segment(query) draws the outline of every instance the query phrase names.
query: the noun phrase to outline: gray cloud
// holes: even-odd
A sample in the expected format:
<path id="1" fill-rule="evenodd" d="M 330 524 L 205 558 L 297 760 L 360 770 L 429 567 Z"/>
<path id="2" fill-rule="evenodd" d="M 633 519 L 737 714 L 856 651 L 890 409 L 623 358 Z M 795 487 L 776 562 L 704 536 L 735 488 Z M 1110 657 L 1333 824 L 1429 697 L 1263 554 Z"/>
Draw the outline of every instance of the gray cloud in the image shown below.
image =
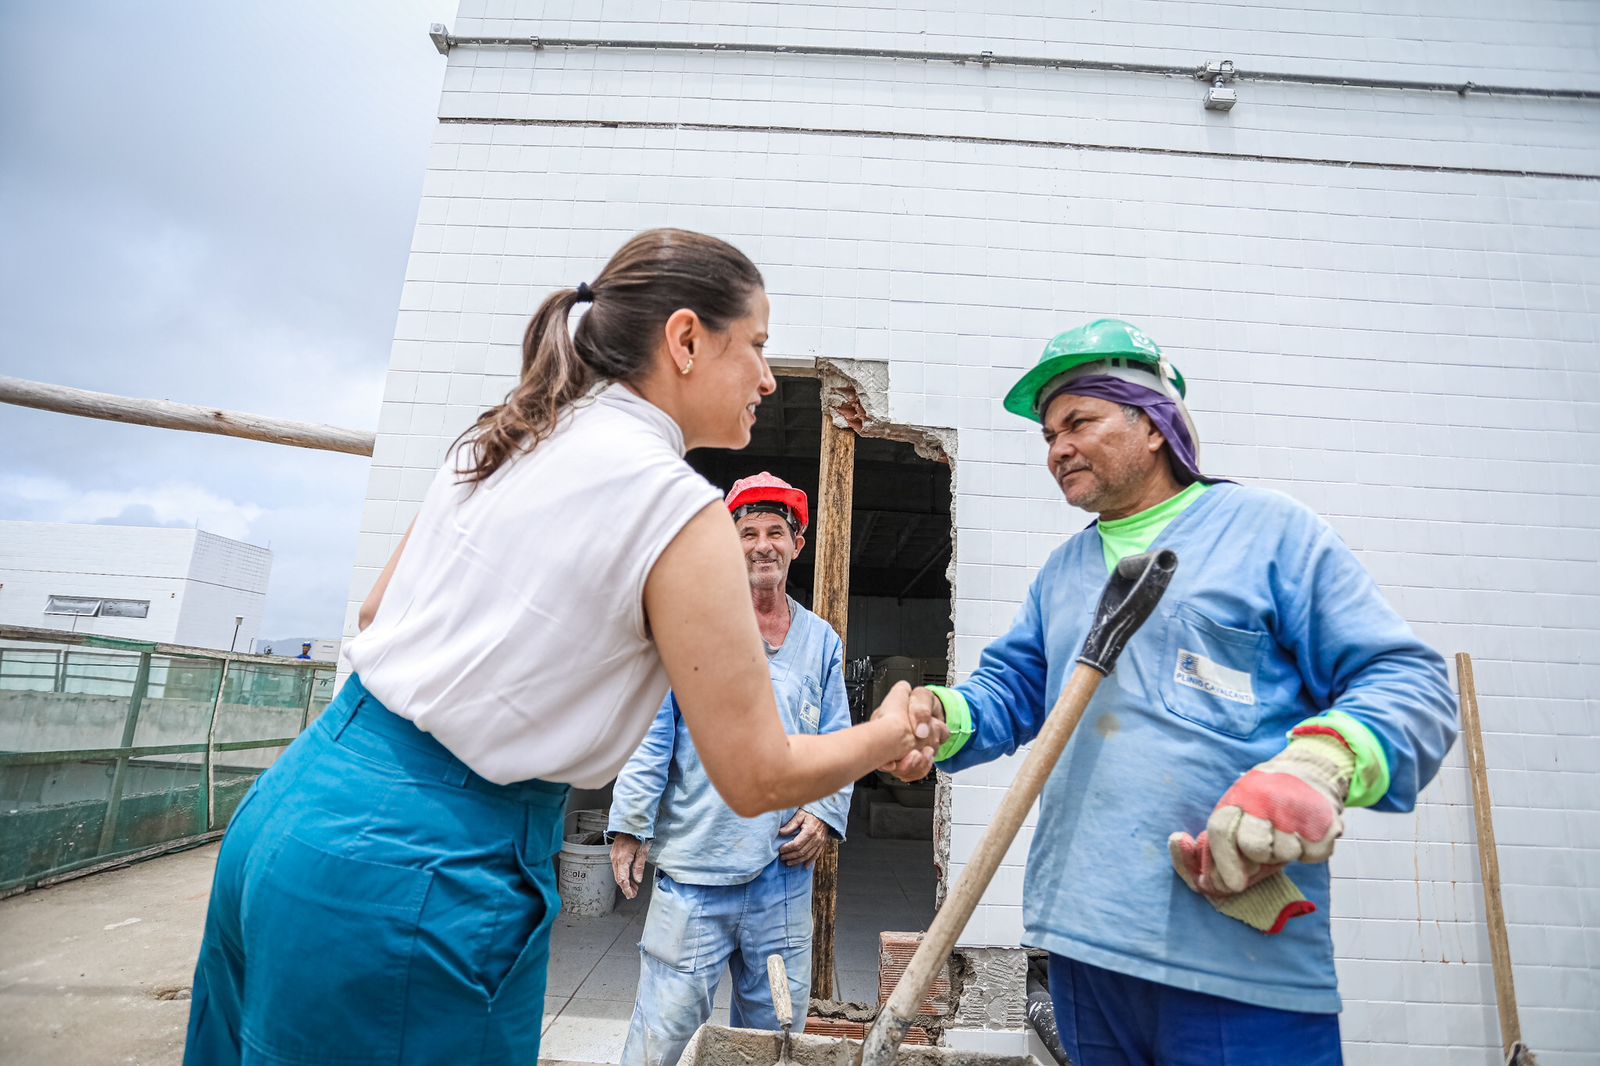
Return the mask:
<path id="1" fill-rule="evenodd" d="M 0 67 L 0 318 L 7 323 L 0 372 L 111 392 L 173 399 L 353 427 L 374 426 L 444 65 L 426 36 L 427 23 L 452 19 L 454 0 L 376 0 L 332 6 L 296 0 L 269 4 L 86 3 L 21 5 L 7 12 L 8 58 Z M 366 480 L 365 459 L 0 407 L 0 517 L 193 525 L 273 547 L 274 561 L 264 632 L 339 632 Z"/>

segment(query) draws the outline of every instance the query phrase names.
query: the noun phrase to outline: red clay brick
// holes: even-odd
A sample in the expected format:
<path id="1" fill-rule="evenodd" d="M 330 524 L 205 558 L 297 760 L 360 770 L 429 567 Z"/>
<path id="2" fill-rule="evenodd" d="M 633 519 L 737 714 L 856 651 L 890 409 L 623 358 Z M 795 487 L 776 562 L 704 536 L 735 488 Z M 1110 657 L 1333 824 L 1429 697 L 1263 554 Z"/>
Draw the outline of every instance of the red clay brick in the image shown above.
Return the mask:
<path id="1" fill-rule="evenodd" d="M 905 970 L 922 939 L 922 932 L 885 932 L 880 933 L 880 974 L 879 997 L 880 1005 L 886 1003 Z M 927 995 L 917 1009 L 918 1016 L 945 1017 L 952 1013 L 949 966 L 940 969 Z"/>
<path id="2" fill-rule="evenodd" d="M 810 1035 L 833 1037 L 844 1037 L 856 1040 L 863 1040 L 869 1027 L 868 1023 L 841 1019 L 809 1017 L 806 1022 L 805 1034 Z M 933 1042 L 927 1031 L 920 1026 L 912 1026 L 907 1032 L 903 1044 L 932 1046 Z"/>

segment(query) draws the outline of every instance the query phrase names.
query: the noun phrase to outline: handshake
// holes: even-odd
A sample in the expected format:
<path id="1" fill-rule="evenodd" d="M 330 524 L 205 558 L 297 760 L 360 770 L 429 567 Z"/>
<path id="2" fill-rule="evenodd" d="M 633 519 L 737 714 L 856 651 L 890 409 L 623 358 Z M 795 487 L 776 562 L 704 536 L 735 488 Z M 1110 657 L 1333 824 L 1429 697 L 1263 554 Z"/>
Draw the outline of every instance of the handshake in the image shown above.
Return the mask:
<path id="1" fill-rule="evenodd" d="M 895 757 L 878 768 L 906 782 L 919 780 L 927 775 L 933 767 L 936 754 L 949 738 L 943 705 L 933 692 L 923 687 L 913 688 L 903 680 L 895 685 L 872 715 L 871 724 L 897 733 L 895 748 L 900 753 Z"/>

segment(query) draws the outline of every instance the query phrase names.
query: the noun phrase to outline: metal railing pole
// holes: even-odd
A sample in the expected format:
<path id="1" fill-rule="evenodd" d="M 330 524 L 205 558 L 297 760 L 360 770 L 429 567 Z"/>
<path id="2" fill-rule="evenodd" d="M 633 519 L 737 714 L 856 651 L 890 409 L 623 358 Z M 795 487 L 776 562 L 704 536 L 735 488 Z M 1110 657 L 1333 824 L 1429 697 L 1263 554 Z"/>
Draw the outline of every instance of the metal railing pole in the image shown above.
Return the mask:
<path id="1" fill-rule="evenodd" d="M 128 758 L 125 754 L 117 759 L 111 785 L 111 790 L 99 843 L 98 854 L 104 855 L 110 850 L 114 843 L 122 798 L 126 783 Z M 124 750 L 133 747 L 140 711 L 148 688 L 152 657 L 152 652 L 141 653 L 120 746 Z"/>
<path id="2" fill-rule="evenodd" d="M 306 683 L 306 697 L 304 702 L 300 724 L 297 736 L 308 728 L 310 707 L 315 697 L 318 677 L 317 670 L 306 670 L 302 675 Z"/>
<path id="3" fill-rule="evenodd" d="M 215 735 L 220 706 L 232 661 L 224 658 L 219 675 L 208 727 L 202 774 L 202 787 L 204 791 L 204 831 L 209 831 L 216 826 L 214 761 L 215 753 Z"/>

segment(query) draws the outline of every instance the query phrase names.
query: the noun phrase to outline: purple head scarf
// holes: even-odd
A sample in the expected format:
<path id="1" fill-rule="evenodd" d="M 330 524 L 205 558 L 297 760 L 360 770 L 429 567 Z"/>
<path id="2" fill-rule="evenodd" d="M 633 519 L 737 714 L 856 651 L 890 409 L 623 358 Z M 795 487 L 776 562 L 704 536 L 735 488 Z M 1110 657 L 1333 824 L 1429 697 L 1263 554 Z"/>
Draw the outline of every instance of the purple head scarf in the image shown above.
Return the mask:
<path id="1" fill-rule="evenodd" d="M 1062 382 L 1046 393 L 1038 408 L 1041 417 L 1055 398 L 1064 394 L 1078 395 L 1138 407 L 1146 414 L 1161 432 L 1167 443 L 1173 471 L 1179 482 L 1186 485 L 1195 481 L 1211 482 L 1198 469 L 1197 446 L 1186 411 L 1180 409 L 1179 402 L 1156 390 L 1120 378 L 1102 374 L 1090 374 Z"/>

